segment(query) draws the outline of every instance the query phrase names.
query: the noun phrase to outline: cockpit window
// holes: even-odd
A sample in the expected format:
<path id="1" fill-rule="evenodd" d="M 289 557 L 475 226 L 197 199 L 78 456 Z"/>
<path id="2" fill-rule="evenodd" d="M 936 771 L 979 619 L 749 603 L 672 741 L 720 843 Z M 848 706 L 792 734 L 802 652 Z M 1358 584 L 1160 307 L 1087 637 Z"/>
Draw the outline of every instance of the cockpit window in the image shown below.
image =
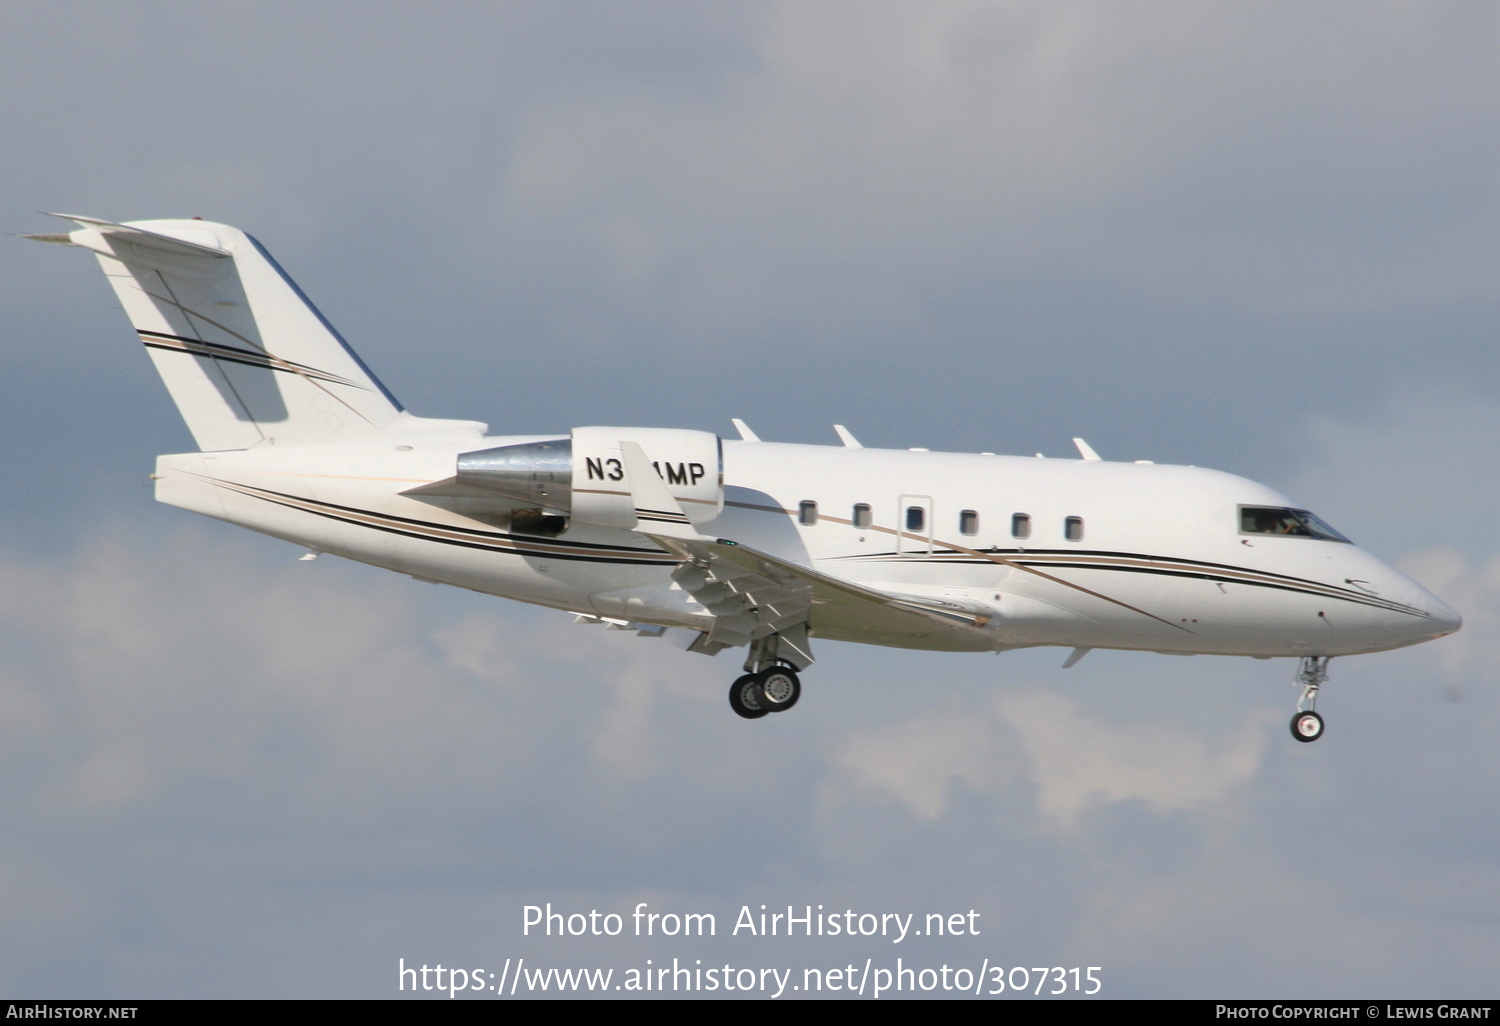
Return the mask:
<path id="1" fill-rule="evenodd" d="M 1348 543 L 1349 540 L 1313 514 L 1305 510 L 1273 507 L 1241 506 L 1240 511 L 1240 531 L 1245 534 L 1274 535 L 1313 538 Z"/>

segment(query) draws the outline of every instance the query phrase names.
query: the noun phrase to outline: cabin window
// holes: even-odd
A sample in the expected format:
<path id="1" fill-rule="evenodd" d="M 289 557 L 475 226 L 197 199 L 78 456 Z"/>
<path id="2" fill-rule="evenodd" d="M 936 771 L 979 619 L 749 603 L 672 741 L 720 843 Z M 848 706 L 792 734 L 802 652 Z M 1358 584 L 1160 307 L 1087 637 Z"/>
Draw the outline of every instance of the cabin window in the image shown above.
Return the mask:
<path id="1" fill-rule="evenodd" d="M 1017 539 L 1029 539 L 1031 532 L 1031 519 L 1029 515 L 1024 513 L 1016 513 L 1012 515 L 1011 526 L 1011 535 Z"/>
<path id="2" fill-rule="evenodd" d="M 962 534 L 968 536 L 977 535 L 979 528 L 979 516 L 976 510 L 966 509 L 960 512 L 959 519 L 959 529 Z"/>
<path id="3" fill-rule="evenodd" d="M 864 503 L 860 503 L 853 506 L 852 523 L 855 528 L 862 529 L 868 529 L 872 523 L 872 516 L 871 505 Z"/>
<path id="4" fill-rule="evenodd" d="M 819 519 L 817 505 L 816 501 L 805 500 L 799 503 L 798 521 L 805 526 L 813 526 L 817 524 Z"/>
<path id="5" fill-rule="evenodd" d="M 1064 536 L 1067 541 L 1079 541 L 1083 540 L 1084 526 L 1082 517 L 1071 516 L 1065 518 L 1064 531 Z"/>
<path id="6" fill-rule="evenodd" d="M 1348 543 L 1349 540 L 1310 512 L 1293 508 L 1242 506 L 1240 510 L 1240 533 L 1313 538 Z"/>
<path id="7" fill-rule="evenodd" d="M 910 532 L 922 532 L 925 528 L 925 509 L 920 506 L 912 506 L 907 508 L 905 518 L 905 529 Z"/>

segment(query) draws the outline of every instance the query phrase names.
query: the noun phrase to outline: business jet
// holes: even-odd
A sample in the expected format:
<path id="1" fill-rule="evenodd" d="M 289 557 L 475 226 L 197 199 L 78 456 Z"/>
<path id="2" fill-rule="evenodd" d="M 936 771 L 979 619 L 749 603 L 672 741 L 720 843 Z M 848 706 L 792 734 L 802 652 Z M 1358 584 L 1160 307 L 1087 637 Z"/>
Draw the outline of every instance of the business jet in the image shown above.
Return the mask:
<path id="1" fill-rule="evenodd" d="M 1250 480 L 1203 468 L 1105 461 L 1078 438 L 1079 460 L 865 448 L 841 425 L 836 447 L 768 442 L 736 419 L 737 439 L 687 429 L 585 426 L 558 434 L 491 437 L 481 422 L 416 417 L 401 406 L 257 241 L 237 228 L 196 219 L 122 223 L 59 214 L 78 226 L 66 234 L 27 236 L 93 251 L 200 450 L 156 458 L 155 498 L 307 547 L 306 559 L 329 553 L 437 582 L 572 612 L 577 620 L 664 638 L 702 655 L 744 647 L 743 671 L 728 691 L 732 711 L 752 720 L 796 705 L 815 639 L 929 650 L 985 652 L 1036 646 L 1065 646 L 1067 668 L 1096 648 L 1295 659 L 1301 692 L 1290 727 L 1297 741 L 1312 742 L 1325 732 L 1315 701 L 1332 657 L 1409 646 L 1453 633 L 1462 619 L 1443 602 L 1287 498 Z"/>

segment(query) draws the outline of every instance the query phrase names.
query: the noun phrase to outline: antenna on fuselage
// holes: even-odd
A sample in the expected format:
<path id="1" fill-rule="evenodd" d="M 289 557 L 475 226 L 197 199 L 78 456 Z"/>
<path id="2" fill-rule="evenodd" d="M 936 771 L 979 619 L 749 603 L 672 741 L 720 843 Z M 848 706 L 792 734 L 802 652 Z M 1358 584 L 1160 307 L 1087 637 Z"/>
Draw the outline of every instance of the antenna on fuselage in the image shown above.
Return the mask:
<path id="1" fill-rule="evenodd" d="M 863 446 L 845 426 L 836 423 L 833 428 L 836 433 L 845 447 L 850 448 L 863 448 Z"/>

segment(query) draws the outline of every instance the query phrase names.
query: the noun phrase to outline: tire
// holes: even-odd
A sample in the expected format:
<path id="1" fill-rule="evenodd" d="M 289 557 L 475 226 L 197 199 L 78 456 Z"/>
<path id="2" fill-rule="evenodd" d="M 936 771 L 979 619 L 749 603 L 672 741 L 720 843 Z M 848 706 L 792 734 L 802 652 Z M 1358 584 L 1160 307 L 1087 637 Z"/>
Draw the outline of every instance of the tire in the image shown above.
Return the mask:
<path id="1" fill-rule="evenodd" d="M 765 716 L 770 711 L 757 674 L 744 674 L 733 682 L 729 690 L 729 703 L 734 712 L 742 718 L 755 719 Z"/>
<path id="2" fill-rule="evenodd" d="M 786 711 L 795 705 L 800 698 L 802 689 L 799 678 L 795 671 L 787 667 L 777 667 L 759 674 L 761 693 L 764 697 L 765 707 L 772 712 Z"/>
<path id="3" fill-rule="evenodd" d="M 1324 732 L 1324 722 L 1321 716 L 1315 712 L 1307 711 L 1295 714 L 1291 721 L 1290 727 L 1293 737 L 1300 742 L 1308 743 L 1318 740 Z"/>

